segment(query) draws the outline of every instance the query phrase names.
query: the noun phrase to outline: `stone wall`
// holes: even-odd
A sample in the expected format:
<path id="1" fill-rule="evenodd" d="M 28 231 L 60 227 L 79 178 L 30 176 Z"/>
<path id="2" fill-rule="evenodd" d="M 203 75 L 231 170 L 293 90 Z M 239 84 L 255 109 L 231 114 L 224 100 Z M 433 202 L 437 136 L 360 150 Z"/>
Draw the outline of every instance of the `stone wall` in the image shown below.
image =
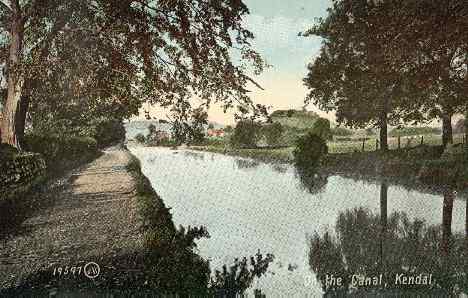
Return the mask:
<path id="1" fill-rule="evenodd" d="M 19 154 L 8 160 L 4 161 L 0 161 L 0 201 L 11 198 L 18 195 L 25 194 L 33 186 L 41 182 L 45 179 L 46 171 L 46 165 L 40 154 L 28 153 L 23 154 Z"/>

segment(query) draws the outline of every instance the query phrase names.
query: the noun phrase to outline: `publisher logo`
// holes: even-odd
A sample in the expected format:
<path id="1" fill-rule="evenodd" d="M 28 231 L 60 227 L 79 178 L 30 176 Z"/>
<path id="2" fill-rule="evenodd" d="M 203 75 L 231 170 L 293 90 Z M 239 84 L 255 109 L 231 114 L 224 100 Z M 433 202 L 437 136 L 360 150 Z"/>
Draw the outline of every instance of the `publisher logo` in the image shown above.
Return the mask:
<path id="1" fill-rule="evenodd" d="M 99 276 L 100 272 L 100 267 L 97 263 L 93 262 L 88 262 L 84 267 L 84 275 L 90 279 L 93 279 Z"/>

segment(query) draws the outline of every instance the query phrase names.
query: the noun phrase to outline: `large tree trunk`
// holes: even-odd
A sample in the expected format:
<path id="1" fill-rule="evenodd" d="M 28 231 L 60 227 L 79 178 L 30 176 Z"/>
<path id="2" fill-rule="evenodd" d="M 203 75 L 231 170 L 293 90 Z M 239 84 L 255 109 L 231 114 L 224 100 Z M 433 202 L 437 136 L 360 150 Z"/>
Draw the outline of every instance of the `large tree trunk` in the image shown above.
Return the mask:
<path id="1" fill-rule="evenodd" d="M 8 76 L 7 85 L 8 83 L 7 97 L 3 111 L 1 142 L 9 144 L 20 149 L 18 141 L 16 129 L 18 125 L 17 116 L 22 93 L 24 78 L 20 67 L 22 53 L 24 25 L 18 5 L 18 1 L 12 1 L 12 18 L 10 35 L 11 33 L 11 38 L 9 50 L 8 71 Z"/>
<path id="2" fill-rule="evenodd" d="M 447 144 L 452 144 L 453 142 L 453 136 L 451 120 L 452 120 L 452 115 L 448 113 L 444 113 L 442 116 L 442 139 L 443 145 L 445 148 Z"/>
<path id="3" fill-rule="evenodd" d="M 380 120 L 380 149 L 383 151 L 388 151 L 388 144 L 387 135 L 388 127 L 387 129 L 388 124 L 387 113 L 383 113 Z"/>

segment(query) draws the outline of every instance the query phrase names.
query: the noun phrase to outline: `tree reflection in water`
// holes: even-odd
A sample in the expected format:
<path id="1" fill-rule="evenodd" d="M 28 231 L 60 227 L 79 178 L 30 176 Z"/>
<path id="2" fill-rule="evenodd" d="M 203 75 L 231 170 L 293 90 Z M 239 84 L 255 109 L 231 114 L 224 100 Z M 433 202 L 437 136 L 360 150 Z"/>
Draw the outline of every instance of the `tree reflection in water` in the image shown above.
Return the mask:
<path id="1" fill-rule="evenodd" d="M 185 156 L 194 160 L 199 160 L 201 161 L 205 159 L 205 154 L 203 153 L 191 151 L 182 151 L 182 154 Z"/>
<path id="2" fill-rule="evenodd" d="M 468 237 L 466 233 L 452 234 L 452 212 L 455 193 L 449 189 L 444 192 L 442 224 L 430 226 L 420 219 L 410 220 L 404 212 L 387 213 L 387 183 L 383 181 L 381 185 L 380 200 L 380 215 L 376 215 L 364 208 L 356 208 L 340 213 L 336 223 L 336 234 L 326 231 L 322 236 L 317 233 L 309 239 L 309 265 L 321 284 L 326 296 L 331 295 L 360 294 L 403 294 L 408 293 L 430 295 L 450 295 L 468 291 Z M 420 277 L 418 281 L 405 284 L 397 276 Z M 330 283 L 332 275 L 343 279 L 341 285 Z M 359 278 L 361 277 L 377 277 L 375 283 Z M 432 273 L 431 284 L 425 285 L 423 281 L 425 276 L 428 280 Z M 382 284 L 377 280 L 382 273 Z M 468 218 L 465 231 L 468 232 Z"/>
<path id="3" fill-rule="evenodd" d="M 301 187 L 306 190 L 312 194 L 315 194 L 323 191 L 328 181 L 328 175 L 320 173 L 313 168 L 309 167 L 304 167 L 296 165 L 295 168 L 295 176 L 299 179 Z"/>
<path id="4" fill-rule="evenodd" d="M 243 169 L 253 169 L 259 166 L 260 164 L 261 163 L 257 161 L 252 159 L 248 159 L 236 158 L 235 161 L 237 168 L 242 170 Z"/>

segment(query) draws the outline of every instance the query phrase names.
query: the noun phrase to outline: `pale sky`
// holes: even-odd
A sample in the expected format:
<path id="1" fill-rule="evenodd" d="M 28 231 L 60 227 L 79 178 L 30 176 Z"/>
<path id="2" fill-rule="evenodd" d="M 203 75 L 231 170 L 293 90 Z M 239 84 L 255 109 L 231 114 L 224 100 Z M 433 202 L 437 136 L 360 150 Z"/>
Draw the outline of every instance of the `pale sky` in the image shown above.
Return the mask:
<path id="1" fill-rule="evenodd" d="M 307 72 L 306 65 L 318 55 L 321 44 L 320 37 L 299 37 L 298 33 L 310 28 L 314 24 L 315 18 L 326 16 L 326 10 L 331 4 L 331 0 L 294 0 L 290 1 L 280 0 L 244 0 L 250 10 L 250 15 L 246 17 L 244 21 L 247 28 L 253 32 L 255 36 L 253 46 L 272 67 L 254 79 L 266 90 L 252 89 L 250 95 L 254 102 L 272 106 L 272 110 L 279 109 L 294 108 L 298 109 L 302 108 L 305 96 L 307 91 L 302 81 Z M 234 120 L 232 113 L 225 113 L 219 108 L 212 106 L 209 111 L 209 120 L 224 124 L 232 124 Z M 165 115 L 158 109 L 151 109 L 153 115 L 159 118 Z M 319 111 L 314 107 L 309 105 L 308 110 Z M 322 116 L 332 117 L 320 112 Z"/>

